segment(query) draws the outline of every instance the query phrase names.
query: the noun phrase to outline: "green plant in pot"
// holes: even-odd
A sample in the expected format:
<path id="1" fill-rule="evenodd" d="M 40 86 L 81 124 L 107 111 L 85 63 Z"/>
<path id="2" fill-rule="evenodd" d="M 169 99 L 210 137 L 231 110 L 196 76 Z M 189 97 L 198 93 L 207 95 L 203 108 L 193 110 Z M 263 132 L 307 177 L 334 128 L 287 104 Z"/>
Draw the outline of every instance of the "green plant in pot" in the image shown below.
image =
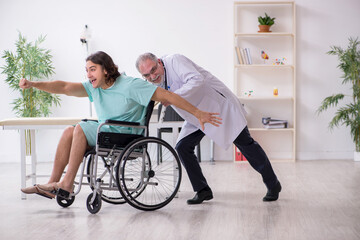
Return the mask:
<path id="1" fill-rule="evenodd" d="M 360 161 L 360 51 L 359 47 L 360 43 L 358 38 L 349 38 L 349 44 L 346 50 L 336 46 L 332 46 L 330 51 L 327 54 L 338 56 L 339 62 L 338 68 L 342 70 L 343 74 L 342 78 L 343 78 L 342 84 L 349 84 L 352 90 L 352 94 L 348 95 L 340 93 L 339 94 L 335 94 L 324 99 L 321 105 L 316 112 L 320 113 L 326 110 L 330 107 L 337 107 L 340 100 L 347 100 L 346 104 L 338 109 L 333 118 L 329 124 L 329 128 L 331 129 L 336 126 L 343 125 L 350 127 L 350 132 L 355 144 L 354 160 Z"/>
<path id="2" fill-rule="evenodd" d="M 257 32 L 271 32 L 270 29 L 271 26 L 275 24 L 275 19 L 277 18 L 272 18 L 265 13 L 265 15 L 264 17 L 260 16 L 258 17 L 259 27 L 260 30 Z"/>
<path id="3" fill-rule="evenodd" d="M 15 43 L 16 47 L 16 52 L 14 53 L 6 49 L 1 57 L 5 59 L 5 65 L 1 67 L 4 70 L 1 72 L 7 76 L 5 81 L 13 91 L 19 91 L 20 97 L 13 101 L 13 110 L 18 117 L 48 117 L 51 113 L 51 108 L 53 105 L 58 106 L 60 105 L 60 100 L 59 96 L 47 93 L 34 88 L 22 90 L 19 86 L 20 79 L 25 78 L 31 81 L 43 80 L 49 78 L 54 72 L 54 68 L 52 65 L 50 50 L 43 49 L 39 46 L 46 38 L 41 36 L 34 42 L 28 42 L 26 38 L 19 33 L 18 39 Z M 31 142 L 31 137 L 29 129 L 25 134 L 26 148 L 26 154 L 30 156 Z"/>

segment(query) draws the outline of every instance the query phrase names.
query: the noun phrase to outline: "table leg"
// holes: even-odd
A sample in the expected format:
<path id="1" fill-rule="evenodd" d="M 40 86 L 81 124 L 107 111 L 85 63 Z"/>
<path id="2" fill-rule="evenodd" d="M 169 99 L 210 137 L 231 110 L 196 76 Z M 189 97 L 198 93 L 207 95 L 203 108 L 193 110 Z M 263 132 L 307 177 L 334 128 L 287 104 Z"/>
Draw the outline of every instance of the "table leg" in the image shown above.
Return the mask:
<path id="1" fill-rule="evenodd" d="M 35 134 L 35 130 L 30 130 L 31 138 L 31 155 L 32 173 L 31 172 L 32 183 L 33 185 L 37 183 L 36 174 L 37 161 L 36 148 Z"/>
<path id="2" fill-rule="evenodd" d="M 25 131 L 26 130 L 22 129 L 20 131 L 20 145 L 21 169 L 21 188 L 25 188 L 26 186 L 26 152 L 25 147 L 26 149 L 25 142 Z M 24 200 L 26 200 L 26 194 L 25 194 L 21 192 L 21 198 Z"/>

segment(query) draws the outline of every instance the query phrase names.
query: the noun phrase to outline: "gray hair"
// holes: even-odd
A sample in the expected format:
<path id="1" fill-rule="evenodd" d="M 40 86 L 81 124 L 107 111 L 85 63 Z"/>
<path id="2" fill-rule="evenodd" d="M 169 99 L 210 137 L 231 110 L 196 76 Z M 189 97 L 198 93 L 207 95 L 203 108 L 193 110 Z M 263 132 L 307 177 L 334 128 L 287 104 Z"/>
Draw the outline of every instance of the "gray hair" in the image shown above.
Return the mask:
<path id="1" fill-rule="evenodd" d="M 139 66 L 143 61 L 148 60 L 148 59 L 153 61 L 156 62 L 158 61 L 158 58 L 152 53 L 149 52 L 147 53 L 142 54 L 137 58 L 136 63 L 136 67 L 139 72 L 140 72 Z"/>

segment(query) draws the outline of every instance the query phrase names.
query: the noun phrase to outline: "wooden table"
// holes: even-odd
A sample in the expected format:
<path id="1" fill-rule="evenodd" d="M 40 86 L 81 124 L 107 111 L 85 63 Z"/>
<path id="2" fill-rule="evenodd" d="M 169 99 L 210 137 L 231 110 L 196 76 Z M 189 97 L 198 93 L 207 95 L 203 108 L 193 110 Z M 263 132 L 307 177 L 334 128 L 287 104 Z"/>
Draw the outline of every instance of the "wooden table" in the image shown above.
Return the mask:
<path id="1" fill-rule="evenodd" d="M 53 118 L 41 117 L 39 118 L 21 118 L 5 119 L 0 122 L 0 126 L 4 130 L 19 130 L 20 134 L 20 146 L 21 180 L 21 188 L 26 188 L 26 180 L 32 179 L 32 184 L 36 184 L 36 179 L 39 175 L 36 174 L 36 167 L 37 163 L 36 154 L 36 143 L 35 130 L 46 129 L 63 129 L 68 126 L 73 125 L 81 121 L 84 118 Z M 27 175 L 26 172 L 26 156 L 25 133 L 26 130 L 30 130 L 31 136 L 31 173 Z M 26 194 L 21 193 L 21 198 L 26 200 Z"/>

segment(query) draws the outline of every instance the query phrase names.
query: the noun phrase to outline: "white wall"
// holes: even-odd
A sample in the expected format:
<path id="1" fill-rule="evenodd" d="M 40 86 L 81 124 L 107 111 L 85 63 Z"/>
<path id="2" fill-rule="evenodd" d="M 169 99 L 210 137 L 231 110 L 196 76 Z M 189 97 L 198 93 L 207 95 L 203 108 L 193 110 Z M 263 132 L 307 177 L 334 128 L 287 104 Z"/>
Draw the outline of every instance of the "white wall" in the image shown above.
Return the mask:
<path id="1" fill-rule="evenodd" d="M 14 0 L 12 1 L 0 1 L 0 51 L 14 50 L 14 43 L 18 36 L 17 29 L 30 40 L 34 40 L 41 34 L 48 35 L 43 47 L 51 49 L 56 73 L 52 78 L 70 81 L 84 81 L 84 49 L 79 41 L 79 37 L 84 25 L 88 24 L 92 32 L 91 51 L 102 50 L 110 54 L 121 70 L 132 76 L 140 76 L 133 65 L 137 57 L 142 52 L 150 51 L 160 56 L 169 53 L 182 53 L 211 72 L 232 89 L 233 77 L 233 0 L 186 0 L 180 1 L 158 0 L 132 0 L 76 1 Z M 341 72 L 336 67 L 338 63 L 336 57 L 326 55 L 330 45 L 346 46 L 349 36 L 360 36 L 360 29 L 354 24 L 360 21 L 360 1 L 354 0 L 321 1 L 305 0 L 297 0 L 297 82 L 298 109 L 297 159 L 351 159 L 354 147 L 348 130 L 344 126 L 329 133 L 327 127 L 329 120 L 335 111 L 329 111 L 319 116 L 314 113 L 324 97 L 340 91 L 351 93 L 349 89 L 340 85 Z M 19 139 L 17 131 L 0 131 L 0 162 L 9 161 L 19 161 Z M 62 96 L 62 107 L 53 110 L 53 117 L 83 117 L 89 114 L 87 100 Z M 61 131 L 38 131 L 37 138 L 38 157 L 40 161 L 52 159 Z M 9 90 L 8 86 L 4 83 L 5 75 L 0 74 L 0 119 L 15 117 L 10 104 L 18 94 Z M 232 160 L 232 152 L 215 147 L 215 160 Z M 209 159 L 209 139 L 205 139 L 202 159 Z M 4 60 L 0 58 L 0 66 L 4 65 Z"/>
<path id="2" fill-rule="evenodd" d="M 351 93 L 349 86 L 342 86 L 341 81 L 342 72 L 336 68 L 338 64 L 337 58 L 326 54 L 332 45 L 347 47 L 349 36 L 360 37 L 360 28 L 355 27 L 356 23 L 360 20 L 359 9 L 360 11 L 360 2 L 356 0 L 336 1 L 316 1 L 306 0 L 304 1 L 298 1 L 297 16 L 297 42 L 298 40 L 297 49 L 298 56 L 297 63 L 297 77 L 298 83 L 297 87 L 298 101 L 298 138 L 298 153 L 297 155 L 299 159 L 334 159 L 353 158 L 353 152 L 355 148 L 349 133 L 349 128 L 341 127 L 330 132 L 328 128 L 328 123 L 336 111 L 333 109 L 319 116 L 314 113 L 324 98 L 335 93 Z"/>

